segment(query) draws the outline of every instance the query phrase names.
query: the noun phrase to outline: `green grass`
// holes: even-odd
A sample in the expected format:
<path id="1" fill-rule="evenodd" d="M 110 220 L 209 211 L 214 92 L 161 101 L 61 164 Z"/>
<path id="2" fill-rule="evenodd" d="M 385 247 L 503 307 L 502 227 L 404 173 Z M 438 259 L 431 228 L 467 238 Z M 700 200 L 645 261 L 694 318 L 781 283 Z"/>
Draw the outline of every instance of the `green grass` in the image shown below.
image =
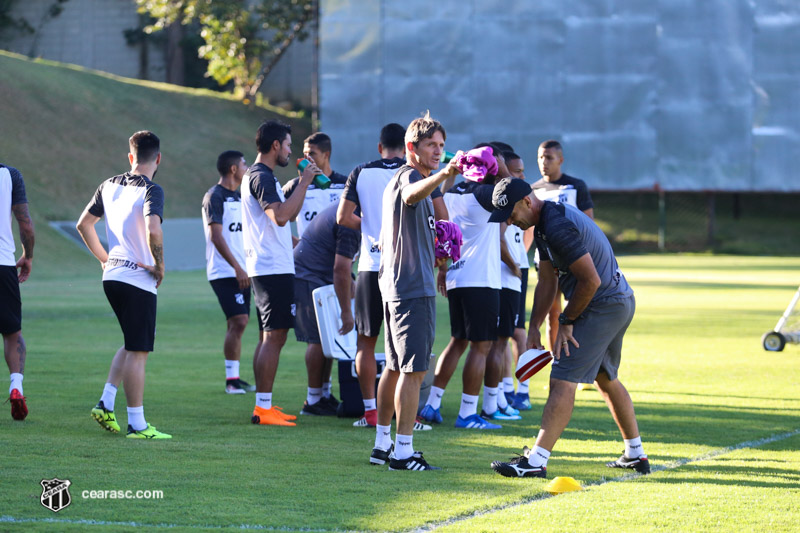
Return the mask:
<path id="1" fill-rule="evenodd" d="M 443 472 L 399 473 L 366 464 L 375 432 L 351 427 L 351 420 L 302 418 L 296 428 L 253 427 L 249 422 L 254 397 L 223 394 L 221 348 L 224 320 L 202 272 L 169 273 L 159 294 L 158 338 L 148 365 L 145 401 L 147 420 L 175 436 L 170 442 L 131 441 L 102 431 L 88 414 L 102 389 L 110 360 L 122 337 L 102 292 L 98 269 L 67 280 L 30 279 L 23 287 L 24 331 L 29 350 L 25 386 L 31 412 L 23 424 L 0 415 L 0 444 L 5 452 L 0 467 L 0 515 L 33 522 L 0 522 L 0 529 L 19 531 L 132 531 L 142 527 L 74 522 L 46 523 L 46 519 L 172 524 L 179 529 L 248 525 L 288 530 L 304 529 L 377 531 L 409 530 L 436 525 L 455 531 L 634 531 L 653 530 L 688 531 L 795 530 L 800 520 L 800 435 L 754 447 L 747 447 L 674 468 L 674 464 L 737 445 L 800 429 L 800 347 L 791 344 L 781 353 L 764 353 L 759 336 L 772 328 L 796 289 L 800 258 L 688 256 L 626 256 L 619 259 L 637 294 L 637 315 L 626 338 L 621 375 L 635 402 L 645 446 L 655 468 L 669 467 L 646 478 L 604 483 L 620 474 L 602 466 L 623 449 L 616 427 L 596 391 L 579 392 L 574 417 L 548 463 L 550 476 L 573 476 L 587 487 L 581 492 L 552 497 L 543 492 L 545 480 L 510 480 L 492 473 L 488 464 L 532 443 L 546 395 L 544 374 L 533 379 L 531 390 L 534 409 L 499 432 L 481 433 L 453 429 L 460 393 L 460 371 L 444 396 L 445 425 L 416 435 L 415 444 Z M 288 411 L 297 413 L 305 396 L 304 348 L 290 335 L 276 380 L 275 399 Z M 56 515 L 39 505 L 41 478 L 70 478 L 73 504 Z M 93 489 L 163 490 L 164 500 L 83 500 L 80 492 Z M 449 334 L 446 306 L 440 300 L 435 351 L 440 354 Z M 242 377 L 252 376 L 248 367 L 256 334 L 252 323 L 246 333 Z M 121 424 L 126 423 L 124 394 L 116 400 Z"/>
<path id="2" fill-rule="evenodd" d="M 242 151 L 250 163 L 255 155 L 255 133 L 262 120 L 278 118 L 293 126 L 293 152 L 298 155 L 302 150 L 302 140 L 310 133 L 310 121 L 271 107 L 246 106 L 223 93 L 128 79 L 82 68 L 43 60 L 32 60 L 0 50 L 0 111 L 4 132 L 0 150 L 0 162 L 18 168 L 23 174 L 37 234 L 34 268 L 38 275 L 52 278 L 76 274 L 94 265 L 94 261 L 47 226 L 47 220 L 76 220 L 99 184 L 105 179 L 128 170 L 128 139 L 133 132 L 144 129 L 153 130 L 161 138 L 163 159 L 156 180 L 166 189 L 165 218 L 199 217 L 201 199 L 206 190 L 217 181 L 216 158 L 224 150 L 234 149 Z M 280 179 L 289 178 L 295 172 L 289 167 L 277 170 Z"/>

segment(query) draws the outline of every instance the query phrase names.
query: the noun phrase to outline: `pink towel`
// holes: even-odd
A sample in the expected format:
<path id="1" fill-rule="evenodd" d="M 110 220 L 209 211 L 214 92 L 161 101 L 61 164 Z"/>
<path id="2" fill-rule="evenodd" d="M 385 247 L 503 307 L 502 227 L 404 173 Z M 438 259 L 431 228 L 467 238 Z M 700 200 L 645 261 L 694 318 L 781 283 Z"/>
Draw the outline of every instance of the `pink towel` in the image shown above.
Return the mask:
<path id="1" fill-rule="evenodd" d="M 463 242 L 461 230 L 457 224 L 444 220 L 436 220 L 436 227 L 435 258 L 451 258 L 454 262 L 460 260 L 460 248 Z"/>
<path id="2" fill-rule="evenodd" d="M 460 170 L 465 179 L 477 182 L 482 182 L 488 173 L 494 175 L 498 172 L 498 166 L 491 147 L 487 146 L 471 150 L 456 157 L 454 163 Z"/>

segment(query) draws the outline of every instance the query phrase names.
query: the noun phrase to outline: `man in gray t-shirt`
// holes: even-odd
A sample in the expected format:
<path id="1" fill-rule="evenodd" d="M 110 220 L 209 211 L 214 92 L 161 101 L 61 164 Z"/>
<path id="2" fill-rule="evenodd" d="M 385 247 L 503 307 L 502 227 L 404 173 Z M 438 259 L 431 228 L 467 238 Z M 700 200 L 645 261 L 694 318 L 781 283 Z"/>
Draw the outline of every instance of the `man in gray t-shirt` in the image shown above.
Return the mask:
<path id="1" fill-rule="evenodd" d="M 495 186 L 493 197 L 494 212 L 489 222 L 506 221 L 526 230 L 533 225 L 535 242 L 540 254 L 539 280 L 536 287 L 527 344 L 528 348 L 542 348 L 539 330 L 552 304 L 558 285 L 569 301 L 560 316 L 549 386 L 549 395 L 543 411 L 541 427 L 532 451 L 526 447 L 519 461 L 491 463 L 494 470 L 507 477 L 546 477 L 546 465 L 553 447 L 570 420 L 578 383 L 595 383 L 609 407 L 623 437 L 625 449 L 622 457 L 605 465 L 609 467 L 633 469 L 642 474 L 650 473 L 649 461 L 644 452 L 632 401 L 617 375 L 624 335 L 633 318 L 635 307 L 633 292 L 620 270 L 608 239 L 591 219 L 574 207 L 543 201 L 536 196 L 529 185 L 518 179 L 503 179 Z"/>
<path id="2" fill-rule="evenodd" d="M 431 194 L 442 182 L 458 173 L 458 168 L 450 164 L 443 170 L 432 175 L 444 153 L 445 131 L 440 123 L 430 118 L 429 114 L 410 123 L 405 136 L 408 164 L 401 167 L 385 188 L 383 196 L 379 282 L 384 307 L 386 368 L 381 377 L 378 390 L 376 440 L 370 459 L 370 464 L 384 464 L 388 461 L 391 470 L 434 470 L 413 447 L 413 429 L 417 412 L 420 387 L 428 368 L 435 330 L 435 305 L 434 252 L 435 224 Z M 391 439 L 391 421 L 397 407 L 397 430 L 394 446 Z M 399 402 L 395 406 L 395 388 Z"/>

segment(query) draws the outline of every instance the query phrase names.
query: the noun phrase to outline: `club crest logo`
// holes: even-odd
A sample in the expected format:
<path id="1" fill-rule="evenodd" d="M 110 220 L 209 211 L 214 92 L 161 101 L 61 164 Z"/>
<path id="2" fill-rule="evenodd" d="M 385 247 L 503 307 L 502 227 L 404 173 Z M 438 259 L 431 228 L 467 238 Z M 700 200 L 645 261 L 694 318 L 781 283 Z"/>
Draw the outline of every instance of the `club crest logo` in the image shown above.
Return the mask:
<path id="1" fill-rule="evenodd" d="M 497 197 L 496 204 L 499 207 L 504 207 L 508 204 L 508 200 L 507 195 L 503 194 Z"/>
<path id="2" fill-rule="evenodd" d="M 70 480 L 62 480 L 54 478 L 49 480 L 41 480 L 42 489 L 43 489 L 40 499 L 41 504 L 46 508 L 54 512 L 58 512 L 71 504 L 71 497 L 68 489 L 71 484 Z"/>

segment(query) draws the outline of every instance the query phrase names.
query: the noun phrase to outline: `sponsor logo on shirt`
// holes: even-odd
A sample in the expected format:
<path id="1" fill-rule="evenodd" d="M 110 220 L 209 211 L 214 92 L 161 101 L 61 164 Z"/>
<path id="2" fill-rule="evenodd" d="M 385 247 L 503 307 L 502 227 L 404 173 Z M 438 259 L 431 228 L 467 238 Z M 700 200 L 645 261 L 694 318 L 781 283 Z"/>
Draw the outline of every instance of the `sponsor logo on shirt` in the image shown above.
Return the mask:
<path id="1" fill-rule="evenodd" d="M 114 258 L 109 258 L 106 263 L 106 266 L 119 267 L 128 268 L 132 270 L 138 270 L 139 268 L 137 263 L 129 260 Z"/>
<path id="2" fill-rule="evenodd" d="M 229 226 L 228 228 L 229 232 L 241 232 L 242 230 L 242 224 L 240 223 L 232 222 Z"/>

